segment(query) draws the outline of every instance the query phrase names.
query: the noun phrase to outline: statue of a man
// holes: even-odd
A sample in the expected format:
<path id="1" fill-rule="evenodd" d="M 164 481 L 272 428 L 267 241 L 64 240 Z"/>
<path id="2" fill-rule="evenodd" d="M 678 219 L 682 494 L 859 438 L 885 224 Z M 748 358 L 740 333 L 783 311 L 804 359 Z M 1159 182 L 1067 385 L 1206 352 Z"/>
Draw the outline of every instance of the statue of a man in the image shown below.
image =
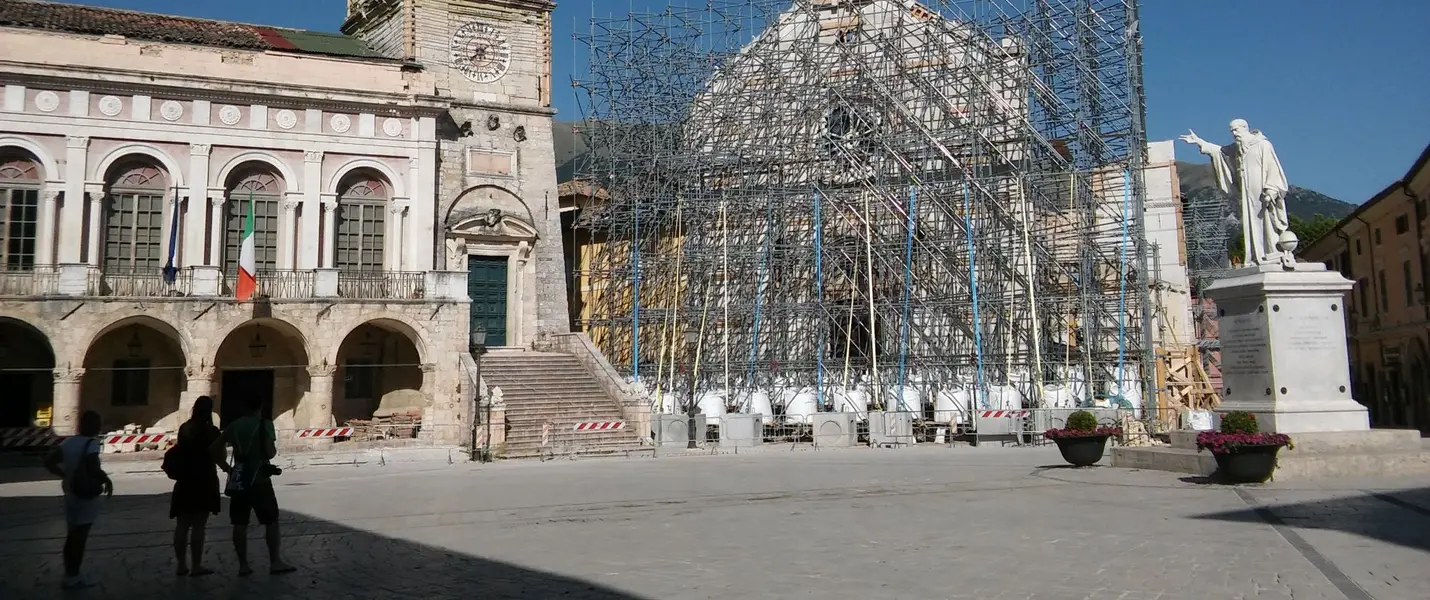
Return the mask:
<path id="1" fill-rule="evenodd" d="M 1288 268 L 1294 265 L 1293 251 L 1299 241 L 1289 229 L 1289 220 L 1284 199 L 1289 189 L 1287 179 L 1271 142 L 1258 130 L 1250 130 L 1245 119 L 1234 119 L 1229 126 L 1235 142 L 1223 147 L 1203 140 L 1192 131 L 1180 137 L 1183 141 L 1197 145 L 1201 153 L 1210 157 L 1219 189 L 1239 201 L 1243 236 L 1247 263 L 1253 265 L 1277 262 Z"/>

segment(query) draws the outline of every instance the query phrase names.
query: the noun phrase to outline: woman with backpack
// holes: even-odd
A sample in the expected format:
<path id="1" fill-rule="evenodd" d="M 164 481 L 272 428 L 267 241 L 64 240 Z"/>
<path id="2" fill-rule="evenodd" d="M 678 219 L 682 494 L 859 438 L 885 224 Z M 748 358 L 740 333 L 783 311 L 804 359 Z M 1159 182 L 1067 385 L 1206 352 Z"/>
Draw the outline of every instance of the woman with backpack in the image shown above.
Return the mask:
<path id="1" fill-rule="evenodd" d="M 175 574 L 196 577 L 214 572 L 202 566 L 206 524 L 209 515 L 220 513 L 219 480 L 215 463 L 208 450 L 220 434 L 219 429 L 212 424 L 213 398 L 201 395 L 195 402 L 190 419 L 180 427 L 176 445 L 165 454 L 163 468 L 167 475 L 175 481 L 171 498 L 170 518 L 176 520 L 173 545 L 178 566 Z M 191 563 L 186 560 L 187 555 L 192 557 Z"/>
<path id="2" fill-rule="evenodd" d="M 65 589 L 76 589 L 94 586 L 94 582 L 79 575 L 89 531 L 100 513 L 100 494 L 113 495 L 113 483 L 100 466 L 101 443 L 98 437 L 101 426 L 101 418 L 97 412 L 90 410 L 81 414 L 77 435 L 67 437 L 45 459 L 44 466 L 50 472 L 62 478 L 67 534 L 63 550 L 64 574 L 62 585 Z"/>

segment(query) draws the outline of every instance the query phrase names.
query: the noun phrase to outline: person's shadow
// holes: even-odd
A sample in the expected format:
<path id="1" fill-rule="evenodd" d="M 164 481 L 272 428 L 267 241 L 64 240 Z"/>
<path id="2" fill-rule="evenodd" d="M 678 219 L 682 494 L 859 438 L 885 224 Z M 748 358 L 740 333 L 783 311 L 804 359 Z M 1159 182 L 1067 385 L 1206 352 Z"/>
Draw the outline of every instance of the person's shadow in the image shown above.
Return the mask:
<path id="1" fill-rule="evenodd" d="M 216 572 L 202 577 L 176 577 L 172 546 L 173 521 L 168 518 L 169 495 L 117 495 L 108 499 L 88 542 L 83 570 L 95 577 L 98 586 L 85 590 L 65 592 L 60 588 L 64 534 L 63 514 L 58 497 L 0 497 L 0 598 L 296 598 L 424 598 L 642 600 L 639 596 L 585 581 L 364 531 L 308 515 L 285 511 L 282 516 L 283 556 L 300 570 L 291 574 L 269 575 L 261 525 L 250 525 L 249 560 L 258 573 L 238 579 L 225 498 L 224 512 L 209 519 L 204 564 Z"/>

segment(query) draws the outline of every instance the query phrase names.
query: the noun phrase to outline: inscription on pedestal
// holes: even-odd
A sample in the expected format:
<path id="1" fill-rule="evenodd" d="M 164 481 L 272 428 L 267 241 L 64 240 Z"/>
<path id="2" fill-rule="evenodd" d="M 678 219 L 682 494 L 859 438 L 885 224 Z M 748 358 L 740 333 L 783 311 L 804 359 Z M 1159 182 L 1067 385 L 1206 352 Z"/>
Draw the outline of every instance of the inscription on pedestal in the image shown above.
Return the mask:
<path id="1" fill-rule="evenodd" d="M 1221 318 L 1220 323 L 1220 338 L 1222 349 L 1222 363 L 1221 370 L 1224 377 L 1265 376 L 1270 374 L 1269 351 L 1269 336 L 1263 320 L 1256 314 L 1245 314 Z"/>
<path id="2" fill-rule="evenodd" d="M 1289 330 L 1286 335 L 1286 344 L 1297 351 L 1315 354 L 1323 352 L 1337 352 L 1344 348 L 1344 339 L 1334 339 L 1329 332 L 1339 329 L 1339 314 L 1334 316 L 1324 316 L 1306 315 L 1288 321 Z"/>

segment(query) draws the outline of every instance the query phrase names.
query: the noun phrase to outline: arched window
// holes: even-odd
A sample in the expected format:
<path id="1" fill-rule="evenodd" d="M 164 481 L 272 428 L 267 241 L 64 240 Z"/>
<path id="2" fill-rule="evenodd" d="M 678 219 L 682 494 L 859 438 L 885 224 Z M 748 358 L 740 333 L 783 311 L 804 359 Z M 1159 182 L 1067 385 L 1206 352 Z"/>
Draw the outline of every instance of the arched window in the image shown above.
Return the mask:
<path id="1" fill-rule="evenodd" d="M 270 273 L 277 267 L 277 261 L 279 200 L 283 191 L 283 181 L 267 170 L 261 169 L 252 169 L 235 174 L 231 179 L 226 204 L 225 275 L 230 278 L 236 276 L 247 218 L 253 214 L 255 265 L 259 274 Z"/>
<path id="2" fill-rule="evenodd" d="M 105 216 L 104 263 L 104 270 L 111 273 L 152 271 L 157 273 L 164 263 L 162 232 L 164 219 L 165 196 L 167 179 L 164 172 L 149 163 L 131 163 L 115 169 L 108 183 L 108 199 Z"/>
<path id="3" fill-rule="evenodd" d="M 33 270 L 34 265 L 37 228 L 39 186 L 41 182 L 40 170 L 36 161 L 24 155 L 0 152 L 0 212 L 0 227 L 0 257 L 6 270 L 17 271 Z"/>
<path id="4" fill-rule="evenodd" d="M 390 195 L 388 186 L 372 173 L 358 172 L 346 178 L 341 186 L 335 222 L 335 267 L 346 273 L 382 271 L 384 265 L 384 248 L 385 216 Z"/>

